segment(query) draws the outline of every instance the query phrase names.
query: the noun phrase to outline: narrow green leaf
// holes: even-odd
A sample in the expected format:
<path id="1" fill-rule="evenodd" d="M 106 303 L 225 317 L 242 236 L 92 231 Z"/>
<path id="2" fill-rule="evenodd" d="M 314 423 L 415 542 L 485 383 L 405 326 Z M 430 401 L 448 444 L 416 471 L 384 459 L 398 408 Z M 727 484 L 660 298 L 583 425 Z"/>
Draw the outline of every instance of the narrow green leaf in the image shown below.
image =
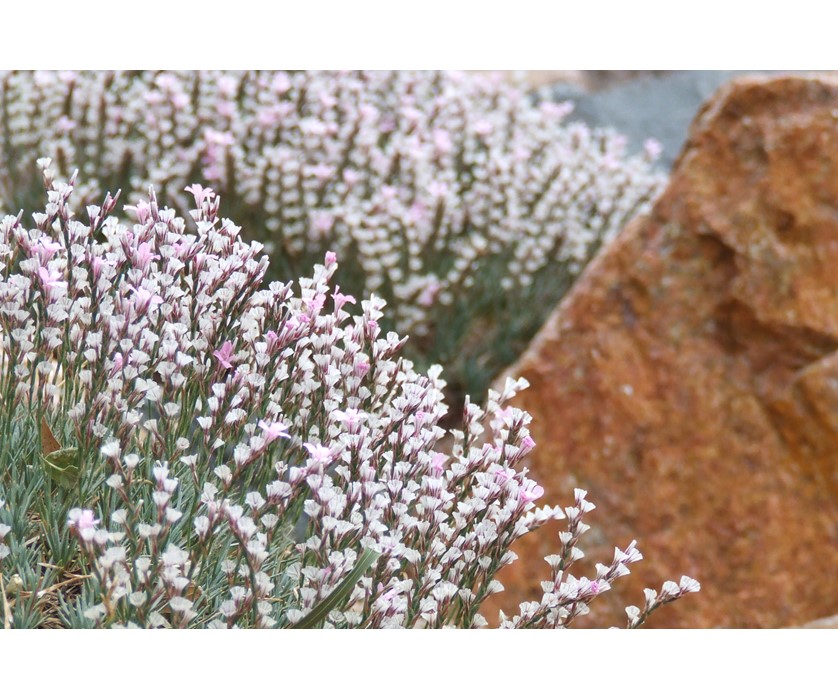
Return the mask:
<path id="1" fill-rule="evenodd" d="M 361 555 L 353 568 L 328 596 L 321 601 L 303 618 L 291 626 L 291 628 L 304 629 L 313 628 L 326 619 L 328 614 L 349 596 L 355 585 L 378 557 L 378 553 L 367 548 Z"/>

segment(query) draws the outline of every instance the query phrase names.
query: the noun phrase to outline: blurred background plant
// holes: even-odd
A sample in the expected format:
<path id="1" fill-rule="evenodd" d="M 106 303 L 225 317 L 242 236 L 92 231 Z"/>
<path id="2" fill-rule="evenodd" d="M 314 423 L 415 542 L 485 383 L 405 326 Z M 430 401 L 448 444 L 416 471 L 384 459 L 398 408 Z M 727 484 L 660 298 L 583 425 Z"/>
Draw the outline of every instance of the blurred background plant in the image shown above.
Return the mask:
<path id="1" fill-rule="evenodd" d="M 28 230 L 21 217 L 5 216 L 0 225 L 0 618 L 7 627 L 289 627 L 478 627 L 487 624 L 478 611 L 485 599 L 502 588 L 494 575 L 516 557 L 509 549 L 518 538 L 552 520 L 568 519 L 540 601 L 523 604 L 519 613 L 500 622 L 507 627 L 566 627 L 641 557 L 633 542 L 587 579 L 568 572 L 583 555 L 576 543 L 587 528 L 582 517 L 593 508 L 579 489 L 570 508 L 535 507 L 544 490 L 526 476 L 523 460 L 534 447 L 527 414 L 506 404 L 526 382 L 508 380 L 502 393 L 490 391 L 486 409 L 466 404 L 462 430 L 445 431 L 438 425 L 445 412 L 439 366 L 420 373 L 401 354 L 405 339 L 382 330 L 382 301 L 374 297 L 360 303 L 331 285 L 338 258 L 329 250 L 310 278 L 262 284 L 268 262 L 259 243 L 243 243 L 237 225 L 219 217 L 220 200 L 209 188 L 190 186 L 194 233 L 153 195 L 126 208 L 138 222 L 129 228 L 115 217 L 116 198 L 88 206 L 84 222 L 70 210 L 73 183 L 54 182 L 48 161 L 41 161 L 49 201 Z M 628 627 L 639 625 L 652 610 L 699 587 L 686 576 L 647 593 L 644 608 L 628 607 Z"/>
<path id="2" fill-rule="evenodd" d="M 615 236 L 634 215 L 649 209 L 665 178 L 652 167 L 659 147 L 650 141 L 642 154 L 627 155 L 625 138 L 612 131 L 565 123 L 571 105 L 535 101 L 500 77 L 449 72 L 14 72 L 0 78 L 0 134 L 4 158 L 0 168 L 0 202 L 10 213 L 39 206 L 40 178 L 33 154 L 49 155 L 62 178 L 78 167 L 86 186 L 77 193 L 85 204 L 107 190 L 139 195 L 153 182 L 163 203 L 186 208 L 185 186 L 202 181 L 224 196 L 224 213 L 242 224 L 251 238 L 263 242 L 271 256 L 271 278 L 286 281 L 305 274 L 331 249 L 343 261 L 336 282 L 350 293 L 382 296 L 389 304 L 385 328 L 412 336 L 406 351 L 423 370 L 438 362 L 444 364 L 448 399 L 458 416 L 466 394 L 483 401 L 489 383 L 516 357 L 598 248 Z"/>

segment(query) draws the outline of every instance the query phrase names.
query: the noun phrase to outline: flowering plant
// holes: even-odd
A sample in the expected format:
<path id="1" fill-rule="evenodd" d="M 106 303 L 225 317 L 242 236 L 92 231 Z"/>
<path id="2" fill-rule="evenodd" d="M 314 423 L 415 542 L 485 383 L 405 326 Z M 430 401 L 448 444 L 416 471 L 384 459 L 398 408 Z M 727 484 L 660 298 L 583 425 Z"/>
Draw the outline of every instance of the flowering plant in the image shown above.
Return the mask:
<path id="1" fill-rule="evenodd" d="M 421 374 L 400 354 L 405 339 L 381 330 L 382 301 L 374 297 L 361 302 L 329 285 L 338 263 L 333 252 L 297 283 L 262 282 L 268 262 L 258 243 L 244 243 L 232 221 L 219 218 L 220 199 L 212 190 L 192 185 L 194 234 L 172 210 L 159 207 L 155 194 L 126 208 L 137 221 L 129 228 L 114 216 L 115 196 L 87 209 L 87 222 L 77 219 L 68 205 L 74 182 L 60 183 L 45 169 L 48 203 L 27 230 L 21 215 L 4 217 L 0 225 L 0 612 L 5 626 L 281 627 L 483 626 L 480 605 L 500 587 L 494 575 L 513 559 L 512 542 L 550 520 L 567 517 L 569 526 L 541 601 L 524 605 L 504 626 L 566 626 L 640 557 L 633 543 L 591 579 L 571 577 L 567 568 L 582 555 L 575 544 L 585 528 L 581 516 L 592 508 L 579 490 L 572 508 L 535 507 L 544 490 L 527 477 L 521 462 L 534 445 L 527 429 L 529 415 L 506 404 L 525 383 L 509 380 L 503 393 L 490 392 L 486 410 L 467 402 L 462 429 L 447 433 L 437 425 L 446 411 L 439 366 Z M 629 624 L 639 624 L 652 609 L 696 587 L 690 579 L 651 595 L 643 612 L 629 608 Z"/>
<path id="2" fill-rule="evenodd" d="M 647 210 L 663 184 L 664 176 L 651 168 L 658 148 L 651 142 L 643 155 L 627 156 L 625 139 L 614 132 L 565 123 L 570 106 L 546 102 L 534 106 L 524 92 L 495 77 L 443 72 L 114 72 L 10 73 L 0 79 L 0 127 L 5 157 L 0 160 L 0 200 L 13 209 L 39 206 L 40 186 L 31 153 L 51 155 L 62 178 L 77 165 L 87 185 L 76 193 L 88 205 L 105 189 L 142 197 L 148 183 L 156 183 L 160 200 L 183 209 L 189 206 L 183 188 L 198 179 L 224 196 L 225 211 L 271 254 L 273 279 L 287 280 L 306 275 L 327 251 L 335 251 L 343 262 L 335 282 L 346 289 L 388 300 L 385 329 L 412 336 L 406 352 L 423 371 L 438 362 L 447 367 L 449 398 L 460 406 L 466 393 L 483 399 L 492 380 L 514 360 L 599 246 L 613 238 L 634 215 Z"/>

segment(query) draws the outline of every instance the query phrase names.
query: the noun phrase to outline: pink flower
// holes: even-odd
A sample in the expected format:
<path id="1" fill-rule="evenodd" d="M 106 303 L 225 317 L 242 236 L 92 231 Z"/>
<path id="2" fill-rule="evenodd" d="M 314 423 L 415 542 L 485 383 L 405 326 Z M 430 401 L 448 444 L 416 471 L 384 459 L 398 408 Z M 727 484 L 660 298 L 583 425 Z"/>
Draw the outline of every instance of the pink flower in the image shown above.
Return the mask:
<path id="1" fill-rule="evenodd" d="M 49 268 L 41 266 L 38 270 L 38 275 L 45 290 L 51 294 L 52 290 L 56 289 L 63 290 L 67 290 L 67 283 L 63 280 L 63 276 L 58 270 L 50 270 Z"/>
<path id="2" fill-rule="evenodd" d="M 436 150 L 441 154 L 445 154 L 451 151 L 453 145 L 449 133 L 443 130 L 435 130 L 433 133 L 433 139 Z"/>
<path id="3" fill-rule="evenodd" d="M 268 331 L 265 335 L 267 342 L 267 348 L 269 353 L 274 350 L 278 341 L 278 335 L 273 331 Z"/>
<path id="4" fill-rule="evenodd" d="M 137 288 L 131 285 L 130 289 L 135 292 L 134 303 L 135 308 L 138 314 L 144 314 L 151 308 L 155 308 L 163 302 L 163 298 L 156 294 L 142 287 Z"/>
<path id="5" fill-rule="evenodd" d="M 201 208 L 205 200 L 213 198 L 215 194 L 213 190 L 209 188 L 205 188 L 199 184 L 193 184 L 190 186 L 185 188 L 185 191 L 193 195 L 197 207 Z"/>
<path id="6" fill-rule="evenodd" d="M 222 132 L 209 128 L 204 130 L 204 138 L 206 143 L 210 145 L 225 146 L 231 146 L 235 142 L 235 138 L 232 133 L 228 131 Z"/>
<path id="7" fill-rule="evenodd" d="M 486 136 L 492 133 L 493 129 L 492 125 L 488 120 L 482 119 L 475 123 L 474 130 L 478 135 L 482 136 Z"/>
<path id="8" fill-rule="evenodd" d="M 65 115 L 63 115 L 56 121 L 56 127 L 59 132 L 66 134 L 72 131 L 76 126 L 76 122 L 72 120 Z"/>
<path id="9" fill-rule="evenodd" d="M 655 139 L 651 138 L 645 141 L 643 145 L 644 149 L 644 154 L 648 160 L 653 161 L 657 160 L 660 156 L 663 150 L 663 147 L 661 143 Z"/>
<path id="10" fill-rule="evenodd" d="M 502 486 L 513 477 L 514 477 L 515 473 L 513 469 L 502 467 L 496 471 L 494 475 L 494 480 L 498 485 Z"/>
<path id="11" fill-rule="evenodd" d="M 335 306 L 335 314 L 347 303 L 357 303 L 356 298 L 351 295 L 346 295 L 339 292 L 339 286 L 336 286 L 333 295 L 333 299 Z"/>
<path id="12" fill-rule="evenodd" d="M 311 220 L 312 226 L 315 232 L 322 234 L 327 233 L 332 227 L 334 223 L 334 217 L 327 212 L 316 212 L 312 215 Z"/>
<path id="13" fill-rule="evenodd" d="M 285 438 L 291 438 L 287 431 L 288 430 L 288 426 L 281 422 L 268 422 L 264 420 L 259 420 L 258 427 L 264 431 L 266 442 L 269 444 L 280 437 Z"/>
<path id="14" fill-rule="evenodd" d="M 35 245 L 35 251 L 42 266 L 46 266 L 47 262 L 51 259 L 54 254 L 61 249 L 61 245 L 48 236 L 41 236 L 37 241 Z"/>
<path id="15" fill-rule="evenodd" d="M 336 253 L 332 251 L 328 251 L 325 256 L 325 264 L 327 268 L 337 263 L 337 257 Z"/>
<path id="16" fill-rule="evenodd" d="M 370 368 L 370 364 L 366 360 L 360 359 L 355 364 L 354 369 L 356 376 L 363 377 L 369 372 Z"/>
<path id="17" fill-rule="evenodd" d="M 424 221 L 427 216 L 427 207 L 422 202 L 418 201 L 413 203 L 407 211 L 406 220 L 409 223 L 416 224 Z"/>
<path id="18" fill-rule="evenodd" d="M 159 258 L 159 256 L 153 253 L 151 246 L 148 242 L 142 242 L 134 251 L 134 265 L 144 272 L 146 271 L 150 262 Z"/>
<path id="19" fill-rule="evenodd" d="M 428 192 L 432 197 L 437 198 L 444 198 L 448 191 L 448 187 L 446 184 L 434 181 L 428 185 Z"/>
<path id="20" fill-rule="evenodd" d="M 277 125 L 280 119 L 280 116 L 276 110 L 271 108 L 265 108 L 259 110 L 257 114 L 257 119 L 260 126 L 267 128 L 273 127 Z"/>
<path id="21" fill-rule="evenodd" d="M 317 315 L 323 307 L 326 299 L 325 294 L 317 294 L 316 296 L 308 301 L 307 304 L 312 315 Z"/>
<path id="22" fill-rule="evenodd" d="M 441 287 L 439 282 L 435 280 L 431 280 L 426 285 L 424 289 L 417 299 L 417 303 L 422 306 L 426 306 L 427 307 L 432 305 Z"/>
<path id="23" fill-rule="evenodd" d="M 140 224 L 144 224 L 148 221 L 151 211 L 149 203 L 143 200 L 139 200 L 135 206 L 128 205 L 123 208 L 127 211 L 132 211 L 135 213 Z"/>
<path id="24" fill-rule="evenodd" d="M 301 313 L 294 316 L 289 317 L 286 322 L 286 326 L 291 330 L 294 331 L 298 329 L 302 326 L 309 324 L 311 321 L 310 317 L 304 313 Z"/>
<path id="25" fill-rule="evenodd" d="M 513 415 L 513 408 L 509 406 L 500 409 L 496 412 L 495 416 L 504 422 L 504 423 L 508 424 L 511 422 Z"/>
<path id="26" fill-rule="evenodd" d="M 523 456 L 527 454 L 532 451 L 536 444 L 532 437 L 528 435 L 521 440 L 520 451 L 519 456 Z"/>
<path id="27" fill-rule="evenodd" d="M 229 369 L 233 366 L 230 361 L 233 354 L 233 344 L 229 341 L 225 341 L 220 348 L 216 350 L 213 354 L 224 368 Z"/>
<path id="28" fill-rule="evenodd" d="M 82 511 L 81 515 L 78 519 L 77 524 L 80 529 L 91 528 L 98 524 L 99 520 L 95 519 L 95 515 L 93 511 L 87 509 Z"/>
<path id="29" fill-rule="evenodd" d="M 67 524 L 75 528 L 80 531 L 94 528 L 100 521 L 96 519 L 93 511 L 88 509 L 82 510 L 74 507 L 68 514 L 68 519 Z"/>
<path id="30" fill-rule="evenodd" d="M 343 172 L 343 179 L 346 184 L 351 187 L 358 183 L 361 178 L 360 174 L 356 171 L 351 169 L 345 169 Z"/>
<path id="31" fill-rule="evenodd" d="M 546 101 L 539 104 L 539 110 L 547 117 L 559 121 L 570 114 L 574 108 L 573 103 L 568 101 L 557 103 Z"/>
<path id="32" fill-rule="evenodd" d="M 440 477 L 444 473 L 446 457 L 443 453 L 434 453 L 432 457 L 431 471 L 435 477 Z"/>
<path id="33" fill-rule="evenodd" d="M 353 408 L 349 408 L 345 411 L 335 410 L 332 414 L 337 420 L 341 421 L 347 430 L 352 431 L 363 421 L 364 413 Z"/>
<path id="34" fill-rule="evenodd" d="M 528 488 L 522 488 L 519 493 L 519 500 L 523 503 L 530 503 L 540 498 L 544 495 L 544 491 L 543 487 L 531 481 L 532 485 Z"/>
<path id="35" fill-rule="evenodd" d="M 121 352 L 116 352 L 113 358 L 113 366 L 111 370 L 111 376 L 121 371 L 124 366 L 124 360 L 123 356 Z"/>
<path id="36" fill-rule="evenodd" d="M 324 181 L 328 180 L 334 176 L 335 170 L 333 167 L 326 164 L 319 164 L 312 167 L 310 171 L 313 176 L 320 181 Z"/>
<path id="37" fill-rule="evenodd" d="M 324 463 L 330 461 L 332 457 L 331 450 L 326 446 L 310 443 L 304 443 L 304 446 L 308 451 L 312 460 Z"/>
<path id="38" fill-rule="evenodd" d="M 274 78 L 271 85 L 271 89 L 279 95 L 282 95 L 290 89 L 291 83 L 288 77 L 285 73 L 278 73 Z"/>
<path id="39" fill-rule="evenodd" d="M 103 257 L 99 256 L 93 256 L 91 263 L 91 267 L 93 274 L 94 280 L 98 280 L 101 274 L 102 268 L 106 261 Z"/>
<path id="40" fill-rule="evenodd" d="M 173 106 L 178 109 L 182 109 L 186 107 L 189 103 L 189 99 L 187 95 L 183 93 L 177 93 L 172 96 L 171 101 Z"/>

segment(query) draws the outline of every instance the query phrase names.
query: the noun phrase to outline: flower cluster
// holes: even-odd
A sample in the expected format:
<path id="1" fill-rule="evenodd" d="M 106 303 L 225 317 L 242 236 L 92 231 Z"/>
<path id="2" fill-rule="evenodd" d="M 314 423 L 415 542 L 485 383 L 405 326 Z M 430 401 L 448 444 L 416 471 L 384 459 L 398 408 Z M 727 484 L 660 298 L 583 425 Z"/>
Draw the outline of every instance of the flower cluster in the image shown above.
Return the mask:
<path id="1" fill-rule="evenodd" d="M 628 156 L 624 138 L 613 132 L 565 122 L 571 106 L 546 102 L 535 106 L 523 91 L 494 76 L 403 71 L 399 72 L 111 72 L 11 73 L 0 78 L 0 128 L 5 156 L 0 163 L 0 200 L 12 209 L 34 207 L 41 196 L 31 153 L 51 155 L 62 178 L 77 166 L 88 186 L 78 193 L 85 204 L 105 189 L 141 196 L 153 182 L 162 201 L 181 208 L 189 206 L 183 189 L 197 179 L 213 187 L 228 204 L 223 213 L 238 222 L 271 253 L 273 279 L 288 280 L 304 275 L 332 249 L 343 262 L 336 280 L 342 287 L 388 300 L 386 329 L 412 336 L 408 354 L 422 370 L 437 362 L 447 366 L 450 398 L 481 397 L 500 370 L 512 362 L 599 246 L 613 238 L 631 217 L 648 209 L 664 180 L 652 167 L 658 144 L 649 143 L 644 154 Z"/>
<path id="2" fill-rule="evenodd" d="M 28 230 L 21 216 L 0 220 L 0 500 L 0 584 L 16 580 L 15 595 L 4 597 L 5 623 L 16 626 L 269 627 L 275 626 L 398 627 L 483 626 L 480 605 L 500 587 L 495 574 L 514 559 L 510 545 L 546 522 L 567 516 L 574 529 L 553 569 L 551 596 L 506 623 L 515 626 L 562 626 L 638 557 L 633 547 L 590 582 L 562 578 L 579 551 L 573 548 L 588 505 L 578 493 L 575 510 L 535 506 L 544 490 L 528 477 L 521 461 L 535 447 L 527 428 L 530 416 L 507 403 L 526 382 L 508 380 L 504 392 L 490 392 L 486 410 L 467 403 L 461 430 L 446 433 L 438 424 L 446 411 L 439 366 L 421 374 L 401 355 L 404 339 L 381 328 L 383 301 L 374 297 L 360 302 L 330 285 L 338 263 L 333 252 L 296 284 L 262 283 L 268 263 L 258 243 L 243 243 L 233 222 L 219 217 L 220 198 L 210 189 L 192 186 L 194 234 L 173 210 L 160 207 L 154 193 L 127 209 L 137 222 L 127 227 L 114 214 L 116 197 L 87 208 L 87 222 L 77 219 L 68 203 L 75 184 L 56 182 L 47 168 L 48 203 Z"/>

